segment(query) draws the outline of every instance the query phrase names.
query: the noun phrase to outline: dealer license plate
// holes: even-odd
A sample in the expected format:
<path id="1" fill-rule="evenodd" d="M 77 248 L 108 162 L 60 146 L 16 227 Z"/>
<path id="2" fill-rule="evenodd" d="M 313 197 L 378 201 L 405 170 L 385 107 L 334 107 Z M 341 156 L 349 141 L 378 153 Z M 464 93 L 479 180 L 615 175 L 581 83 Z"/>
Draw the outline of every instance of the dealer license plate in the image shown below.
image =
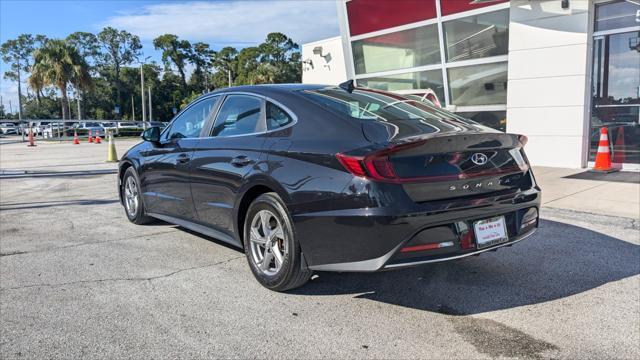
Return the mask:
<path id="1" fill-rule="evenodd" d="M 497 217 L 481 220 L 475 222 L 474 226 L 477 248 L 480 249 L 503 243 L 508 241 L 508 235 L 506 229 L 504 216 Z"/>

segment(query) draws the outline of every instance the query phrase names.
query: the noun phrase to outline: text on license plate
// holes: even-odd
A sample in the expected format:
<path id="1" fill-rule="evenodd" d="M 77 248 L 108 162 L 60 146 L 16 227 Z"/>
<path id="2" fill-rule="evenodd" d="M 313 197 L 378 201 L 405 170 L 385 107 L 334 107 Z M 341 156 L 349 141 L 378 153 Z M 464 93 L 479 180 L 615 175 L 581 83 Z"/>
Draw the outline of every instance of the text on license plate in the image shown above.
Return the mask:
<path id="1" fill-rule="evenodd" d="M 478 249 L 487 247 L 508 241 L 508 237 L 506 229 L 504 216 L 500 216 L 492 218 L 476 221 L 474 224 L 474 228 L 476 239 Z"/>

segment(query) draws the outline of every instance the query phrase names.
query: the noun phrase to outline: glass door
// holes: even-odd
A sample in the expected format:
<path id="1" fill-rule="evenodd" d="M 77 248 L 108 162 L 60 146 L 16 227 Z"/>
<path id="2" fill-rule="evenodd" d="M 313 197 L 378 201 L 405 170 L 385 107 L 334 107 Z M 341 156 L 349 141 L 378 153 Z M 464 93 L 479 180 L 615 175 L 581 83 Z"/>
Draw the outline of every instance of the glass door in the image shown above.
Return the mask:
<path id="1" fill-rule="evenodd" d="M 620 164 L 640 164 L 640 28 L 626 26 L 636 23 L 626 21 L 630 19 L 635 20 L 635 7 L 640 7 L 632 2 L 624 1 L 615 1 L 596 5 L 596 30 L 593 41 L 592 91 L 591 108 L 591 124 L 589 160 L 594 161 L 598 145 L 600 128 L 606 127 L 609 134 L 609 140 L 612 147 L 612 162 Z"/>

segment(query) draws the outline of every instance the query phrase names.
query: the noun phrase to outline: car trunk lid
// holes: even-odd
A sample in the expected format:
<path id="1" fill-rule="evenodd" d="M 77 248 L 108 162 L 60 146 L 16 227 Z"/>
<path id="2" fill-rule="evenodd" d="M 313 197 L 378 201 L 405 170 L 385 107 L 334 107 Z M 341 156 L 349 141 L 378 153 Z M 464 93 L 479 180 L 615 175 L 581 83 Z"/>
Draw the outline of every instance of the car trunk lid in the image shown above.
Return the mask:
<path id="1" fill-rule="evenodd" d="M 408 136 L 401 136 L 399 131 L 389 138 L 386 143 L 378 142 L 376 150 L 364 149 L 365 154 L 358 157 L 363 165 L 363 175 L 374 180 L 401 184 L 411 198 L 416 202 L 481 195 L 489 193 L 515 191 L 530 185 L 530 179 L 526 174 L 529 167 L 522 148 L 527 139 L 522 136 L 482 130 L 469 127 L 459 127 L 456 131 L 436 132 L 418 134 L 412 133 Z M 374 135 L 369 132 L 368 137 L 380 136 L 380 132 Z M 366 125 L 363 130 L 367 134 Z"/>

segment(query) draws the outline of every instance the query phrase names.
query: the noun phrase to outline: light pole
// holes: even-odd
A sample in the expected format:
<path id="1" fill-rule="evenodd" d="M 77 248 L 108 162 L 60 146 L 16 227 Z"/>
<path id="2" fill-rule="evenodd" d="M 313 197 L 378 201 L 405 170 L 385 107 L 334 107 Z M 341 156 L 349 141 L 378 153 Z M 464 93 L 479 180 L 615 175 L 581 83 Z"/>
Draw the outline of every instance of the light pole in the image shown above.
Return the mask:
<path id="1" fill-rule="evenodd" d="M 143 67 L 147 60 L 151 58 L 151 56 L 147 56 L 141 63 L 140 61 L 140 67 L 141 95 L 142 117 L 143 124 L 143 128 L 146 129 L 147 127 L 147 119 L 146 114 L 145 97 L 144 76 Z"/>
<path id="2" fill-rule="evenodd" d="M 66 120 L 70 120 L 72 115 L 71 110 L 71 101 L 68 93 L 65 89 L 65 92 L 67 92 L 67 103 L 68 119 L 63 119 Z"/>
<path id="3" fill-rule="evenodd" d="M 77 107 L 78 117 L 77 115 L 79 122 L 81 119 L 81 105 L 80 94 L 77 93 L 76 95 L 77 97 Z"/>
<path id="4" fill-rule="evenodd" d="M 151 122 L 153 118 L 152 113 L 152 100 L 151 91 L 151 87 L 149 84 L 148 89 L 148 101 L 149 117 L 148 117 Z"/>
<path id="5" fill-rule="evenodd" d="M 22 98 L 21 85 L 21 72 L 20 63 L 18 60 L 17 72 L 18 92 L 18 116 L 19 122 L 21 122 L 23 113 L 22 112 L 22 101 L 21 96 Z"/>
<path id="6" fill-rule="evenodd" d="M 132 93 L 131 97 L 132 103 L 132 118 L 131 120 L 135 122 L 135 107 L 134 96 Z M 144 103 L 143 104 L 144 106 Z"/>

